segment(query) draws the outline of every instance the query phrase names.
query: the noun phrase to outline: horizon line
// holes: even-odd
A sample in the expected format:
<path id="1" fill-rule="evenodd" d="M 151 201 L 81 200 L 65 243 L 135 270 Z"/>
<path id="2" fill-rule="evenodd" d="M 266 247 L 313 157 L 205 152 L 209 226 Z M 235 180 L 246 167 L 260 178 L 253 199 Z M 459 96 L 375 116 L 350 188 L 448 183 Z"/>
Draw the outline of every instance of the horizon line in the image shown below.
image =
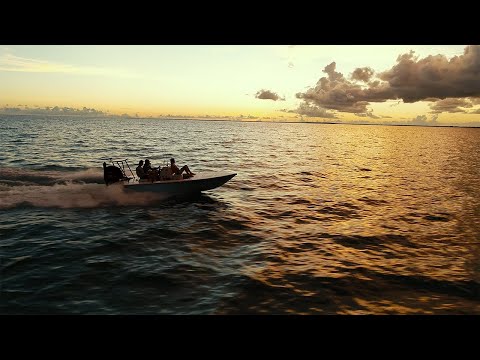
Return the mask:
<path id="1" fill-rule="evenodd" d="M 22 114 L 0 113 L 0 116 L 33 116 L 56 117 L 66 117 L 99 118 L 125 119 L 142 120 L 161 120 L 200 121 L 217 121 L 228 122 L 257 123 L 284 123 L 307 124 L 345 125 L 356 125 L 379 126 L 411 126 L 415 127 L 440 128 L 445 127 L 452 128 L 480 128 L 480 124 L 476 125 L 450 125 L 437 123 L 437 125 L 405 123 L 370 123 L 358 121 L 344 122 L 318 121 L 271 120 L 259 120 L 257 119 L 243 120 L 236 118 L 217 118 L 187 117 L 177 116 L 170 117 L 166 116 L 156 117 L 143 117 L 127 116 L 108 114 L 101 115 L 71 114 Z"/>

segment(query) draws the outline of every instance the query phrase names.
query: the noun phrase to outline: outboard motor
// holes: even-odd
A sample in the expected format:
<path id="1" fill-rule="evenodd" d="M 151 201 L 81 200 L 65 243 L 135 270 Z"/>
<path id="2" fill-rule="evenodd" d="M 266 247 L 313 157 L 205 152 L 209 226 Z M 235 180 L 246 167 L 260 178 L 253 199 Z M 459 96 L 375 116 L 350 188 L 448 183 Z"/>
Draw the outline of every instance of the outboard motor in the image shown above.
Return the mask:
<path id="1" fill-rule="evenodd" d="M 118 182 L 124 178 L 124 176 L 120 168 L 113 166 L 107 166 L 106 162 L 103 163 L 104 175 L 104 180 L 107 186 L 114 183 Z"/>

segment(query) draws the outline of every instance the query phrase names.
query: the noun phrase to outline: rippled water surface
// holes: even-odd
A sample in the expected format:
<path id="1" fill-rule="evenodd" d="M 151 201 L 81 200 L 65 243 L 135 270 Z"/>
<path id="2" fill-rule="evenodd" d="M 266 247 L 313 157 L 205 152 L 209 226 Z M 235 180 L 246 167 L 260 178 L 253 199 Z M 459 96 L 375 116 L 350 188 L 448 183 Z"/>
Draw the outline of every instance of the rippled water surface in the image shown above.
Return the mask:
<path id="1" fill-rule="evenodd" d="M 84 119 L 77 117 L 0 117 L 0 313 L 153 314 L 480 314 L 480 129 L 372 126 L 137 119 Z M 164 164 L 173 155 L 179 165 L 188 164 L 193 171 L 230 170 L 239 174 L 224 186 L 190 199 L 164 199 L 146 194 L 130 195 L 102 183 L 102 157 L 128 158 L 132 165 L 148 156 L 154 165 Z"/>

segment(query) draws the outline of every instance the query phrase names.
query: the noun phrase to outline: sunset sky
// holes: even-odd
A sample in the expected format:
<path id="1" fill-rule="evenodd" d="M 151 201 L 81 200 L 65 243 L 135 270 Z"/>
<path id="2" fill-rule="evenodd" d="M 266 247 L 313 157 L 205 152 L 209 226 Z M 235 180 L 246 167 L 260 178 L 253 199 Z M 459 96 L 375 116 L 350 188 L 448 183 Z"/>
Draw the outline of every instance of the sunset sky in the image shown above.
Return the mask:
<path id="1" fill-rule="evenodd" d="M 50 107 L 88 108 L 119 115 L 146 116 L 237 117 L 265 120 L 326 121 L 410 122 L 421 124 L 480 124 L 480 47 L 463 45 L 447 46 L 398 46 L 346 46 L 288 46 L 215 46 L 98 46 L 23 46 L 1 45 L 0 50 L 0 107 L 2 112 Z"/>

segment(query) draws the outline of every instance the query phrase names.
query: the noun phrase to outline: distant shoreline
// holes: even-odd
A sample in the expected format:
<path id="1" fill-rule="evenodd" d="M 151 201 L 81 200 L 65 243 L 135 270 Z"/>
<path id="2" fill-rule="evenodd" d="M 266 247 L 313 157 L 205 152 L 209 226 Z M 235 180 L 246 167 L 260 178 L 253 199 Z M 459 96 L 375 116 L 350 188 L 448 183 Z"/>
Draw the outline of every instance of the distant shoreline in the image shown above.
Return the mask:
<path id="1" fill-rule="evenodd" d="M 409 124 L 368 123 L 342 122 L 332 122 L 310 121 L 297 121 L 277 120 L 273 121 L 269 120 L 249 120 L 227 119 L 203 118 L 187 118 L 165 117 L 131 117 L 110 115 L 106 116 L 91 116 L 67 114 L 10 114 L 0 113 L 0 116 L 31 116 L 54 117 L 78 117 L 84 119 L 111 119 L 144 120 L 161 120 L 200 121 L 232 122 L 245 123 L 270 123 L 274 124 L 279 123 L 306 124 L 325 125 L 325 124 L 332 125 L 356 125 L 379 126 L 390 126 L 413 127 L 442 128 L 480 128 L 480 125 L 474 125 L 470 126 L 466 125 L 431 125 Z"/>

